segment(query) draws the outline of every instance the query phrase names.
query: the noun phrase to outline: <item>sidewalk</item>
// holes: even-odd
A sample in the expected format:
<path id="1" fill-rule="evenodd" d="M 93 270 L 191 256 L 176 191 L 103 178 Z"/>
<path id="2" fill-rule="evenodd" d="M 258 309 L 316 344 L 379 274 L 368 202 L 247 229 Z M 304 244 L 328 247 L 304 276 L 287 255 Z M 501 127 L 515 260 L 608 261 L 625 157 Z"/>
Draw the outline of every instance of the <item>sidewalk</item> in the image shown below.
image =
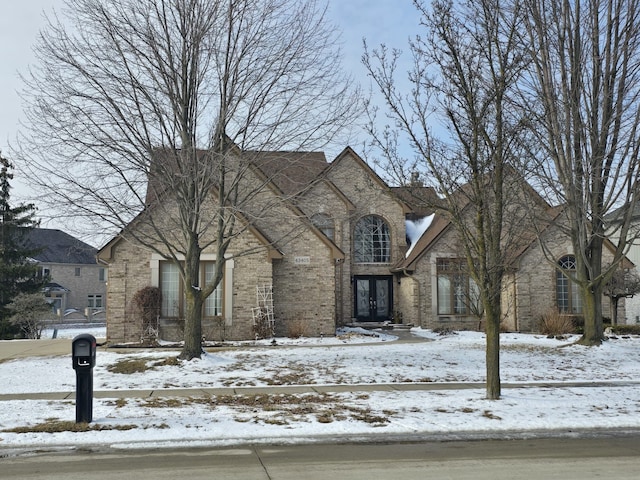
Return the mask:
<path id="1" fill-rule="evenodd" d="M 444 382 L 422 383 L 402 383 L 342 384 L 310 385 L 281 385 L 254 387 L 177 388 L 159 389 L 145 389 L 99 390 L 93 392 L 94 398 L 124 399 L 133 398 L 149 399 L 154 398 L 252 395 L 305 394 L 379 392 L 401 392 L 485 389 L 485 383 L 469 382 Z M 537 389 L 541 388 L 550 389 L 575 388 L 620 387 L 640 386 L 640 381 L 600 381 L 598 382 L 577 382 L 501 383 L 502 389 Z M 71 400 L 75 398 L 75 390 L 66 392 L 57 392 L 0 394 L 0 401 L 31 400 Z"/>
<path id="2" fill-rule="evenodd" d="M 333 393 L 432 391 L 484 389 L 486 383 L 470 382 L 412 382 L 408 383 L 335 384 L 315 385 L 281 385 L 254 387 L 175 388 L 159 389 L 144 389 L 94 390 L 94 398 L 147 398 L 242 395 L 277 394 Z M 38 340 L 24 340 L 0 341 L 0 363 L 13 359 L 40 356 L 69 355 L 69 362 L 71 366 L 71 339 L 42 339 Z M 583 382 L 542 382 L 502 383 L 501 388 L 506 389 L 537 388 L 581 388 L 638 386 L 640 381 L 612 381 Z M 0 401 L 27 400 L 67 400 L 75 398 L 75 391 L 0 394 Z M 429 340 L 422 339 L 394 331 L 393 334 L 399 336 L 398 342 L 416 342 Z M 97 338 L 98 343 L 104 342 L 104 339 Z M 100 350 L 104 350 L 104 347 L 98 347 L 98 356 Z"/>
<path id="3" fill-rule="evenodd" d="M 71 358 L 71 339 L 40 339 L 38 340 L 12 340 L 0 341 L 0 362 L 2 362 L 14 359 L 35 356 L 63 355 L 68 354 Z"/>

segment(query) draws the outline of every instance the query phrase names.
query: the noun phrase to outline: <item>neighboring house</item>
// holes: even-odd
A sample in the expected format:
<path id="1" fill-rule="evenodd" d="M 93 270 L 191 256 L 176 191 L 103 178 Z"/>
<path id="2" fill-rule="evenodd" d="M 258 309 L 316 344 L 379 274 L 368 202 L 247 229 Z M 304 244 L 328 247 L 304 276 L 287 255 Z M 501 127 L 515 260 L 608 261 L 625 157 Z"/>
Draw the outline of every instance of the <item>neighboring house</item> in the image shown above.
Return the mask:
<path id="1" fill-rule="evenodd" d="M 397 322 L 431 328 L 443 326 L 473 328 L 481 326 L 460 291 L 473 292 L 473 284 L 454 273 L 463 259 L 452 227 L 442 216 L 436 215 L 420 238 L 409 243 L 406 226 L 433 213 L 415 203 L 405 189 L 390 188 L 351 148 L 347 148 L 328 164 L 323 153 L 295 152 L 250 152 L 257 167 L 255 181 L 265 181 L 260 172 L 277 171 L 286 165 L 281 174 L 268 179 L 271 187 L 263 194 L 282 198 L 270 216 L 256 217 L 252 227 L 232 242 L 228 252 L 223 281 L 205 307 L 203 331 L 207 339 L 254 339 L 254 309 L 267 298 L 273 302 L 273 314 L 278 335 L 294 330 L 310 336 L 333 334 L 337 326 L 354 323 L 373 324 Z M 144 334 L 140 319 L 132 312 L 131 300 L 137 291 L 149 285 L 159 287 L 163 298 L 158 327 L 160 339 L 179 340 L 184 301 L 177 268 L 156 253 L 125 236 L 126 230 L 98 251 L 98 259 L 109 267 L 107 337 L 111 343 L 138 342 Z M 534 234 L 529 232 L 527 243 L 515 253 L 505 284 L 505 328 L 520 331 L 537 331 L 541 316 L 553 308 L 571 316 L 580 316 L 581 307 L 570 279 L 559 273 L 538 248 Z M 553 245 L 554 259 L 566 266 L 572 262 L 571 242 L 551 226 L 544 233 Z M 202 275 L 206 279 L 208 266 L 215 258 L 214 246 L 201 256 Z M 417 185 L 413 190 L 432 200 L 435 196 L 434 190 Z M 533 200 L 543 211 L 553 211 L 540 197 Z M 255 250 L 255 254 L 236 256 L 249 246 Z M 126 229 L 144 229 L 135 220 Z M 525 195 L 538 195 L 528 186 Z M 300 195 L 300 184 L 310 186 Z M 287 231 L 297 232 L 287 237 Z"/>
<path id="2" fill-rule="evenodd" d="M 66 233 L 56 229 L 35 228 L 30 230 L 27 240 L 29 245 L 40 250 L 38 254 L 33 256 L 32 260 L 38 263 L 41 275 L 48 276 L 50 281 L 45 287 L 45 298 L 52 306 L 53 312 L 62 320 L 78 320 L 83 318 L 104 321 L 106 313 L 107 268 L 103 265 L 98 265 L 96 259 L 97 249 L 81 241 Z"/>

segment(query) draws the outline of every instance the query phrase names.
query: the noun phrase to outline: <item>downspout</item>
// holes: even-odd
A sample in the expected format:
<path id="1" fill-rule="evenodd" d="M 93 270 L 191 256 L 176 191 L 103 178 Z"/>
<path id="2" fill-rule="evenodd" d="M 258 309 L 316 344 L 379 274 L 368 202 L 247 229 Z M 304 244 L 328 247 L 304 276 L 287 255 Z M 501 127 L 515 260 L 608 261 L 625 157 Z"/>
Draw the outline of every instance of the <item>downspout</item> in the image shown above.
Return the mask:
<path id="1" fill-rule="evenodd" d="M 343 326 L 343 314 L 344 310 L 343 299 L 343 289 L 342 285 L 343 277 L 342 279 L 344 261 L 341 259 L 336 259 L 335 261 L 334 284 L 335 282 L 335 299 L 336 303 L 335 308 L 336 322 L 336 326 Z"/>
<path id="2" fill-rule="evenodd" d="M 124 301 L 123 320 L 123 324 L 124 342 L 128 343 L 127 330 L 127 326 L 128 322 L 127 313 L 128 310 L 127 305 L 127 296 L 128 288 L 127 290 L 128 268 L 128 261 L 124 261 Z"/>
<path id="3" fill-rule="evenodd" d="M 514 310 L 514 328 L 516 332 L 520 332 L 519 325 L 519 321 L 518 316 L 519 310 L 518 306 L 517 285 L 517 274 L 514 273 L 513 288 Z"/>

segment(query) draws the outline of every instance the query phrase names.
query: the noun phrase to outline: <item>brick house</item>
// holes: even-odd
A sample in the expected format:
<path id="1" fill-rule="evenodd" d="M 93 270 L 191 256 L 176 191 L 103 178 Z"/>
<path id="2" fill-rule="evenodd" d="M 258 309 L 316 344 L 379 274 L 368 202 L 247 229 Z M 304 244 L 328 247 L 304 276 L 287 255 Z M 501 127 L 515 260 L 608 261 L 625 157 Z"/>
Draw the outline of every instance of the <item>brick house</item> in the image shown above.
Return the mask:
<path id="1" fill-rule="evenodd" d="M 575 284 L 558 267 L 570 272 L 575 266 L 571 240 L 558 225 L 566 224 L 562 208 L 551 206 L 515 172 L 509 178 L 509 205 L 505 206 L 503 237 L 511 238 L 509 245 L 505 246 L 506 272 L 503 278 L 502 307 L 502 328 L 509 331 L 532 332 L 539 331 L 541 317 L 556 312 L 579 321 L 582 314 L 582 302 Z M 479 303 L 473 281 L 466 272 L 466 260 L 454 226 L 445 216 L 435 213 L 424 232 L 402 261 L 392 267 L 398 283 L 397 302 L 402 305 L 405 321 L 431 329 L 445 327 L 476 330 L 482 328 L 481 309 L 474 309 L 472 304 Z M 612 257 L 614 248 L 610 241 L 605 241 L 603 256 L 605 262 Z M 603 312 L 609 312 L 609 299 L 603 296 Z M 621 268 L 629 268 L 631 261 L 625 259 Z M 462 214 L 474 214 L 463 209 Z M 623 302 L 619 307 L 624 312 Z"/>
<path id="2" fill-rule="evenodd" d="M 308 336 L 333 335 L 336 326 L 360 322 L 376 323 L 397 322 L 432 328 L 443 325 L 478 328 L 478 321 L 454 304 L 442 305 L 456 296 L 438 291 L 439 259 L 453 260 L 460 257 L 452 227 L 437 214 L 420 239 L 409 245 L 407 238 L 407 220 L 416 220 L 432 213 L 412 204 L 403 189 L 390 188 L 355 151 L 347 146 L 330 164 L 321 152 L 251 152 L 258 166 L 252 181 L 268 182 L 268 187 L 260 195 L 273 206 L 269 215 L 256 217 L 248 228 L 232 242 L 228 251 L 223 280 L 205 308 L 203 330 L 206 339 L 254 339 L 255 310 L 266 290 L 271 301 L 276 334 L 285 335 L 295 330 Z M 121 235 L 108 242 L 98 253 L 99 260 L 109 266 L 107 336 L 109 342 L 139 342 L 144 333 L 140 322 L 131 311 L 131 299 L 138 290 L 149 285 L 159 287 L 164 295 L 158 327 L 160 339 L 180 340 L 180 288 L 176 273 L 162 256 Z M 505 302 L 512 301 L 513 306 L 504 324 L 511 330 L 536 331 L 540 314 L 556 304 L 558 290 L 564 296 L 559 302 L 575 300 L 569 282 L 559 279 L 565 290 L 559 290 L 554 266 L 545 262 L 532 237 L 527 245 L 519 251 L 505 289 Z M 570 241 L 559 238 L 556 246 L 558 261 L 570 261 Z M 203 251 L 201 267 L 206 276 L 207 263 L 215 259 L 214 246 Z M 434 196 L 433 189 L 421 188 L 421 195 Z M 571 314 L 579 314 L 580 305 L 571 305 Z M 144 228 L 134 222 L 127 228 Z M 546 208 L 550 208 L 540 199 L 535 200 Z M 282 174 L 268 176 L 275 169 Z"/>
<path id="3" fill-rule="evenodd" d="M 37 262 L 41 275 L 50 277 L 50 281 L 45 288 L 45 297 L 61 320 L 71 320 L 86 319 L 88 314 L 92 320 L 105 321 L 107 272 L 106 266 L 97 264 L 96 259 L 97 249 L 58 229 L 35 228 L 30 230 L 25 241 L 29 246 L 40 250 L 37 254 L 33 256 L 32 261 Z"/>

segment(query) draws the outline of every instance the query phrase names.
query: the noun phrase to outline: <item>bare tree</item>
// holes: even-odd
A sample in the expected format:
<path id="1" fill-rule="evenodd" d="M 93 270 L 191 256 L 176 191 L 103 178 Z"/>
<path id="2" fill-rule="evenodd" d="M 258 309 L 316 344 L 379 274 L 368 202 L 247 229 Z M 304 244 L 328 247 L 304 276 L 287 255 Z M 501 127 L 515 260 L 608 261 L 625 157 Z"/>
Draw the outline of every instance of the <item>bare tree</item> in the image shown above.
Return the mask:
<path id="1" fill-rule="evenodd" d="M 503 277 L 518 243 L 522 241 L 522 221 L 524 210 L 512 202 L 507 216 L 508 198 L 515 198 L 520 179 L 511 166 L 516 166 L 519 158 L 517 147 L 523 123 L 510 103 L 514 87 L 523 69 L 520 32 L 523 24 L 518 2 L 510 2 L 508 10 L 500 0 L 487 0 L 455 2 L 435 0 L 429 7 L 423 1 L 414 0 L 427 33 L 409 43 L 414 65 L 409 74 L 411 93 L 400 92 L 395 76 L 399 51 L 390 51 L 383 46 L 374 51 L 365 50 L 363 61 L 385 100 L 393 125 L 380 132 L 375 128 L 375 110 L 371 109 L 373 139 L 387 160 L 390 175 L 405 185 L 411 173 L 418 172 L 445 198 L 433 205 L 455 225 L 466 262 L 466 269 L 476 285 L 486 322 L 487 344 L 486 351 L 487 399 L 500 399 L 499 335 L 501 318 L 501 298 Z M 398 149 L 399 140 L 407 138 L 415 157 L 407 160 Z M 442 126 L 447 135 L 433 135 L 432 125 Z"/>
<path id="2" fill-rule="evenodd" d="M 358 104 L 355 90 L 340 72 L 340 52 L 335 31 L 328 24 L 320 1 L 308 0 L 67 0 L 63 19 L 51 18 L 35 49 L 39 62 L 26 79 L 27 125 L 20 139 L 20 157 L 49 207 L 71 220 L 95 221 L 94 232 L 106 227 L 143 245 L 177 265 L 185 287 L 186 307 L 182 358 L 190 359 L 201 355 L 202 305 L 223 277 L 225 254 L 232 240 L 257 219 L 276 210 L 274 196 L 265 195 L 272 176 L 284 165 L 274 162 L 268 173 L 255 167 L 261 151 L 300 150 L 322 147 L 351 124 Z M 213 247 L 216 251 L 215 273 L 204 285 L 198 275 L 202 250 Z"/>
<path id="3" fill-rule="evenodd" d="M 640 44 L 640 3 L 636 0 L 559 1 L 551 0 L 526 0 L 529 38 L 532 59 L 531 82 L 523 90 L 526 107 L 532 114 L 532 132 L 537 138 L 539 162 L 534 167 L 540 186 L 565 207 L 566 232 L 571 238 L 576 259 L 575 282 L 583 299 L 585 326 L 581 344 L 596 345 L 603 340 L 602 307 L 603 291 L 638 232 L 632 232 L 631 218 L 634 204 L 637 200 L 640 169 Z M 603 248 L 605 240 L 605 216 L 619 207 L 616 223 L 608 234 L 620 238 L 609 265 L 603 268 Z"/>
<path id="4" fill-rule="evenodd" d="M 635 269 L 631 270 L 630 269 L 618 268 L 613 274 L 605 285 L 603 292 L 604 295 L 610 298 L 611 324 L 614 326 L 618 324 L 618 308 L 620 299 L 625 298 L 630 298 L 639 293 L 640 293 L 640 277 Z"/>

